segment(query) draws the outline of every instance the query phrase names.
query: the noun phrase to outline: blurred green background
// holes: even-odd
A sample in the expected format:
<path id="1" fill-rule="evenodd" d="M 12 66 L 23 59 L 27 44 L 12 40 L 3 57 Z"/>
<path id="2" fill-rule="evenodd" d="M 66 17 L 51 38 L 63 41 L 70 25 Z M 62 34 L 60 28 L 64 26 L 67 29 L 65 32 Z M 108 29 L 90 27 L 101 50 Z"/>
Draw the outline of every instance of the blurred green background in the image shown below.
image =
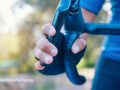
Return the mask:
<path id="1" fill-rule="evenodd" d="M 34 58 L 33 54 L 33 50 L 35 46 L 34 41 L 36 35 L 40 33 L 40 30 L 43 24 L 50 22 L 52 22 L 53 16 L 55 14 L 53 14 L 59 1 L 60 0 L 11 0 L 13 1 L 7 0 L 0 0 L 0 76 L 5 78 L 10 77 L 8 78 L 15 77 L 24 78 L 28 77 L 34 79 L 33 83 L 29 85 L 29 83 L 24 84 L 22 83 L 0 83 L 0 88 L 3 88 L 0 90 L 28 90 L 26 89 L 33 90 L 67 90 L 78 89 L 85 90 L 89 90 L 90 88 L 94 72 L 94 66 L 98 57 L 100 53 L 100 46 L 104 36 L 94 36 L 90 35 L 87 44 L 88 45 L 86 54 L 78 65 L 78 71 L 86 75 L 86 71 L 88 75 L 88 80 L 87 84 L 78 87 L 73 85 L 66 79 L 63 78 L 67 77 L 65 75 L 53 77 L 47 77 L 43 76 L 37 72 L 34 66 L 34 64 L 36 61 Z M 105 4 L 102 9 L 100 13 L 96 19 L 95 22 L 99 22 L 106 23 L 110 20 L 111 14 L 110 8 L 110 4 L 108 0 L 106 0 Z M 72 85 L 71 87 L 68 85 Z M 64 81 L 64 86 L 63 84 Z"/>

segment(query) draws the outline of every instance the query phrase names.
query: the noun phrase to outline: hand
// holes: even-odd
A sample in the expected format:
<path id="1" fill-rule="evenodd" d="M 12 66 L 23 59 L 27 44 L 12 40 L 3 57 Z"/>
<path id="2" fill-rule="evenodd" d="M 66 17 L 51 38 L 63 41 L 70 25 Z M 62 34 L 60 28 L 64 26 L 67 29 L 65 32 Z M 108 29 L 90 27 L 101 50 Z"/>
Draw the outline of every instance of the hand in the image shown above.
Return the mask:
<path id="1" fill-rule="evenodd" d="M 53 57 L 57 55 L 58 51 L 56 47 L 51 43 L 50 43 L 44 35 L 39 35 L 36 39 L 35 43 L 37 48 L 34 49 L 34 53 L 35 57 L 36 57 L 40 60 L 44 62 L 46 64 L 51 64 L 53 61 Z M 42 32 L 47 35 L 52 36 L 54 36 L 56 32 L 54 28 L 51 24 L 45 24 L 42 29 Z M 35 63 L 35 68 L 38 70 L 43 70 L 45 67 L 42 66 L 40 62 L 41 61 L 39 61 Z"/>
<path id="2" fill-rule="evenodd" d="M 45 38 L 45 36 L 41 35 L 40 36 L 36 38 L 36 45 L 37 47 L 34 51 L 35 57 L 36 57 L 42 61 L 47 64 L 51 64 L 53 61 L 53 57 L 57 55 L 58 51 L 56 47 Z M 85 48 L 86 44 L 87 36 L 88 36 L 87 34 L 83 34 L 79 36 L 81 37 L 77 39 L 73 45 L 71 49 L 74 54 L 77 54 L 78 53 Z M 43 33 L 49 36 L 54 36 L 56 32 L 54 27 L 50 24 L 45 24 L 47 25 L 44 25 L 42 29 Z M 41 65 L 40 61 L 39 61 L 35 63 L 35 68 L 38 70 L 43 70 L 45 67 Z"/>

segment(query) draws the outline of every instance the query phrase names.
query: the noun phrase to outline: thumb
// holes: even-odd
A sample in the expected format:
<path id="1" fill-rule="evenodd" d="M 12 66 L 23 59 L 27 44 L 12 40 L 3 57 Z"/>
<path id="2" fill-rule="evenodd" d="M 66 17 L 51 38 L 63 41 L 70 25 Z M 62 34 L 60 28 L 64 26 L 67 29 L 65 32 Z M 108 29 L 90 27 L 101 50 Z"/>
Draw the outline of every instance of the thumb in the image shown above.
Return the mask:
<path id="1" fill-rule="evenodd" d="M 76 54 L 83 50 L 85 48 L 86 44 L 86 40 L 82 38 L 78 38 L 73 45 L 72 48 L 71 48 L 73 53 Z"/>

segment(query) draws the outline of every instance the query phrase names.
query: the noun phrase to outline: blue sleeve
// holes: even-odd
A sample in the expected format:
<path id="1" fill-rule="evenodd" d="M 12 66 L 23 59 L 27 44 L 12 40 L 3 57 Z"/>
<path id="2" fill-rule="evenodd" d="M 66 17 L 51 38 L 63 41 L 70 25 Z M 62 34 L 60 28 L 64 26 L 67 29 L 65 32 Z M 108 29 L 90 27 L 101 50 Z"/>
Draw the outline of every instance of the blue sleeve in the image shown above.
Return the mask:
<path id="1" fill-rule="evenodd" d="M 85 9 L 96 14 L 98 14 L 100 10 L 101 9 L 103 4 L 105 0 L 80 0 L 80 6 Z"/>

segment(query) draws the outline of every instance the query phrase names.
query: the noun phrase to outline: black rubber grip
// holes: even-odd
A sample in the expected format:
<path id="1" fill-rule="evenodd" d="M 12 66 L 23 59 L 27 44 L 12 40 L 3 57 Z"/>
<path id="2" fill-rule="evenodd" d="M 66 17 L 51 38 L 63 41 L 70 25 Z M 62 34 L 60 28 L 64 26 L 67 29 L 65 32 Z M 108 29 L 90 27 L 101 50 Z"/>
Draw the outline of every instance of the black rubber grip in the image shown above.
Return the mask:
<path id="1" fill-rule="evenodd" d="M 76 39 L 78 38 L 80 34 L 79 33 L 75 33 L 70 31 L 66 31 L 68 32 L 65 32 L 64 37 L 64 63 L 65 71 L 70 81 L 75 84 L 80 85 L 84 83 L 85 83 L 86 80 L 84 76 L 79 75 L 77 71 L 76 64 L 79 64 L 77 63 L 79 62 L 76 63 L 76 61 L 81 61 L 80 60 L 83 56 L 84 55 L 84 51 L 81 52 L 77 55 L 73 54 L 71 50 L 71 48 Z M 78 59 L 77 57 L 78 55 Z"/>

